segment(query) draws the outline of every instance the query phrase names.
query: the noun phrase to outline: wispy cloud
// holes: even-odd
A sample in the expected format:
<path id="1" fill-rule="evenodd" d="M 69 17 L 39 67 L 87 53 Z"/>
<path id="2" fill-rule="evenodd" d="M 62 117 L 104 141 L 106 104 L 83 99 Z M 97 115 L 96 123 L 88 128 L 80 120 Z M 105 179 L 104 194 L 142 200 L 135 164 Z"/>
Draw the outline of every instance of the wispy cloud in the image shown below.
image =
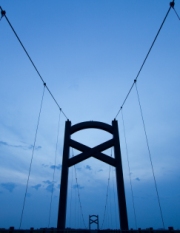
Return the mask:
<path id="1" fill-rule="evenodd" d="M 90 170 L 92 170 L 91 166 L 87 165 L 86 165 L 85 169 Z"/>
<path id="2" fill-rule="evenodd" d="M 33 145 L 16 145 L 10 144 L 6 142 L 2 141 L 0 141 L 0 146 L 4 146 L 8 147 L 19 148 L 25 150 L 32 150 L 33 149 Z M 43 147 L 40 146 L 37 146 L 36 145 L 35 150 L 39 150 Z"/>
<path id="3" fill-rule="evenodd" d="M 42 182 L 48 185 L 46 186 L 45 190 L 49 192 L 53 192 L 55 190 L 54 183 L 54 182 L 47 180 Z"/>
<path id="4" fill-rule="evenodd" d="M 50 166 L 46 164 L 42 164 L 43 167 L 48 167 Z"/>
<path id="5" fill-rule="evenodd" d="M 1 185 L 2 187 L 10 192 L 13 192 L 14 189 L 17 185 L 16 184 L 11 182 L 6 182 L 8 183 L 1 183 Z"/>
<path id="6" fill-rule="evenodd" d="M 140 181 L 140 178 L 137 177 L 135 180 Z"/>
<path id="7" fill-rule="evenodd" d="M 81 171 L 83 169 L 79 167 L 80 168 L 76 168 L 76 170 Z"/>
<path id="8" fill-rule="evenodd" d="M 41 187 L 41 184 L 38 184 L 34 186 L 30 186 L 33 188 L 37 190 Z"/>
<path id="9" fill-rule="evenodd" d="M 40 146 L 35 146 L 35 150 L 39 150 L 43 147 Z M 31 145 L 27 147 L 27 149 L 32 150 L 33 149 L 33 145 Z M 24 149 L 26 149 L 25 146 Z"/>
<path id="10" fill-rule="evenodd" d="M 84 187 L 85 186 L 81 186 L 77 184 L 72 186 L 74 187 L 72 188 L 77 189 L 75 188 L 83 189 Z"/>
<path id="11" fill-rule="evenodd" d="M 43 183 L 48 184 L 48 185 L 54 183 L 48 180 L 45 181 L 43 181 Z"/>
<path id="12" fill-rule="evenodd" d="M 42 164 L 43 167 L 53 169 L 61 170 L 62 166 L 63 165 L 57 164 L 59 165 L 52 165 Z"/>
<path id="13" fill-rule="evenodd" d="M 46 191 L 51 192 L 55 191 L 54 190 L 54 184 L 52 184 L 54 183 L 50 184 L 46 187 Z"/>
<path id="14" fill-rule="evenodd" d="M 51 165 L 50 168 L 53 169 L 61 170 L 61 166 L 62 167 L 59 163 L 59 165 Z"/>

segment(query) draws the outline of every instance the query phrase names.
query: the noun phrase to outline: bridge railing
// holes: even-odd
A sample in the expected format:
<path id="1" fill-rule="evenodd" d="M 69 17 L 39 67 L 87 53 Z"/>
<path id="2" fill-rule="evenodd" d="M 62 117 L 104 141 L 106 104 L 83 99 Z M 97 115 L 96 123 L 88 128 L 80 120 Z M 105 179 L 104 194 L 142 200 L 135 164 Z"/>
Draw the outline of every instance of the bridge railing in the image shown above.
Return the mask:
<path id="1" fill-rule="evenodd" d="M 44 228 L 36 229 L 32 228 L 28 229 L 24 229 L 18 230 L 20 229 L 15 229 L 14 227 L 10 227 L 9 229 L 0 228 L 0 233 L 180 233 L 180 229 L 176 230 L 172 227 L 168 227 L 168 229 L 154 229 L 151 227 L 146 229 L 142 229 L 140 228 L 137 230 L 132 229 L 124 231 L 117 229 L 107 229 L 99 230 L 75 229 L 67 228 L 64 230 L 60 230 L 56 228 Z"/>

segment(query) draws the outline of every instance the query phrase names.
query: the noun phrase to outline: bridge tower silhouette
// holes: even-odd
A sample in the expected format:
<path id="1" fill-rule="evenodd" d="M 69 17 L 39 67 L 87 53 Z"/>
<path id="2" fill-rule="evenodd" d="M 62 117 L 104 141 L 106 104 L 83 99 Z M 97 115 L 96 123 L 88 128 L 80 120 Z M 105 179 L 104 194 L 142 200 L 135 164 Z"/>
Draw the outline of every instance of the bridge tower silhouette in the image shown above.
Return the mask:
<path id="1" fill-rule="evenodd" d="M 61 180 L 59 202 L 57 228 L 63 230 L 65 229 L 66 217 L 67 196 L 68 180 L 68 172 L 70 167 L 88 158 L 93 157 L 114 167 L 115 167 L 116 171 L 117 193 L 118 199 L 119 219 L 121 230 L 128 230 L 128 221 L 126 204 L 124 184 L 122 164 L 121 156 L 119 135 L 118 128 L 118 122 L 115 120 L 112 121 L 112 125 L 107 124 L 102 122 L 93 121 L 89 121 L 76 124 L 71 127 L 71 121 L 67 120 L 65 126 L 64 145 L 63 152 L 63 156 L 61 176 Z M 91 148 L 76 141 L 71 139 L 71 135 L 81 130 L 88 129 L 90 128 L 99 129 L 112 134 L 113 138 L 105 142 L 92 148 Z M 76 156 L 69 158 L 70 147 L 74 148 L 82 152 Z M 114 147 L 114 158 L 111 157 L 101 152 L 107 149 L 113 147 Z"/>
<path id="2" fill-rule="evenodd" d="M 97 215 L 89 215 L 89 230 L 91 230 L 91 226 L 92 224 L 96 224 L 97 226 L 97 230 L 99 230 L 99 216 Z"/>

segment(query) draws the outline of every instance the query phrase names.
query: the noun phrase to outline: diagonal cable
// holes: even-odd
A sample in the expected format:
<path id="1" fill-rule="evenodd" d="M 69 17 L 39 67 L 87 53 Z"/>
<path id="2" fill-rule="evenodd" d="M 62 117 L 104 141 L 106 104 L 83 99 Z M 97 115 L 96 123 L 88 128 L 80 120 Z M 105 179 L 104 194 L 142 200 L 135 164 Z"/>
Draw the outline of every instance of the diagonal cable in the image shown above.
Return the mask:
<path id="1" fill-rule="evenodd" d="M 56 144 L 55 153 L 54 166 L 52 180 L 52 185 L 53 183 L 52 189 L 50 201 L 49 212 L 48 224 L 48 228 L 49 228 L 51 217 L 52 200 L 52 199 L 54 191 L 54 179 L 56 166 L 57 156 L 57 151 L 59 139 L 60 123 L 61 110 L 59 113 L 58 125 L 57 136 Z"/>
<path id="2" fill-rule="evenodd" d="M 109 190 L 110 175 L 111 166 L 109 164 L 109 169 L 108 182 L 106 192 L 106 197 L 104 210 L 103 219 L 101 227 L 102 230 L 104 223 L 107 209 L 108 196 Z"/>
<path id="3" fill-rule="evenodd" d="M 4 17 L 5 17 L 5 18 L 7 21 L 10 27 L 15 35 L 21 46 L 26 54 L 32 65 L 37 73 L 39 77 L 43 83 L 44 85 L 45 83 L 45 82 L 43 78 L 38 70 L 36 66 L 26 49 L 19 37 L 14 28 L 10 22 L 6 15 L 6 13 L 2 8 L 0 5 L 1 14 L 1 18 Z M 66 115 L 61 108 L 54 96 L 47 85 L 47 83 L 45 86 L 50 95 L 58 107 L 59 109 L 67 120 L 68 120 L 67 116 Z"/>
<path id="4" fill-rule="evenodd" d="M 178 19 L 180 20 L 180 17 L 175 8 L 173 8 L 174 11 Z"/>
<path id="5" fill-rule="evenodd" d="M 86 225 L 85 224 L 83 212 L 82 207 L 80 196 L 79 187 L 77 176 L 76 168 L 74 164 L 75 175 L 76 183 L 76 184 L 78 192 L 78 199 L 80 207 L 81 213 L 82 218 L 85 229 L 87 229 Z M 74 154 L 73 152 L 73 156 L 74 158 Z"/>
<path id="6" fill-rule="evenodd" d="M 82 207 L 81 201 L 80 197 L 79 186 L 77 178 L 77 174 L 75 165 L 74 165 L 76 180 L 76 184 L 78 192 L 78 198 L 81 212 L 81 217 L 82 215 L 83 222 L 85 229 L 87 229 L 85 224 L 83 212 Z"/>
<path id="7" fill-rule="evenodd" d="M 37 134 L 39 126 L 40 119 L 41 113 L 43 102 L 45 90 L 45 83 L 44 85 L 43 92 L 41 101 L 39 114 L 38 117 L 37 125 L 35 135 L 33 147 L 32 152 L 31 159 L 30 163 L 28 176 L 27 181 L 25 192 L 23 203 L 22 211 L 21 213 L 20 222 L 19 229 L 21 229 L 22 221 L 24 212 L 26 199 L 27 193 L 29 182 L 31 171 L 33 158 L 34 156 L 35 146 L 36 144 Z"/>
<path id="8" fill-rule="evenodd" d="M 135 208 L 134 197 L 132 185 L 131 173 L 130 170 L 129 155 L 127 144 L 126 134 L 125 125 L 124 121 L 123 110 L 121 112 L 123 125 L 123 129 L 125 141 L 126 151 L 128 166 L 129 174 L 129 178 L 130 182 L 131 192 L 133 207 L 134 216 L 136 229 L 138 229 L 137 226 L 137 220 Z"/>
<path id="9" fill-rule="evenodd" d="M 173 8 L 174 1 L 173 0 L 170 4 L 169 8 L 164 18 L 156 35 L 147 53 L 139 70 L 136 76 L 135 80 L 137 80 L 142 70 L 149 55 L 155 43 L 162 28 L 164 24 L 171 9 L 172 8 Z M 127 98 L 128 100 L 129 95 L 131 92 L 134 86 L 134 81 L 130 88 L 122 104 L 115 117 L 115 119 L 116 119 L 123 107 L 126 102 Z"/>
<path id="10" fill-rule="evenodd" d="M 179 15 L 174 7 L 175 3 L 174 0 L 170 3 L 170 5 L 173 9 L 178 19 L 180 20 L 180 16 Z"/>
<path id="11" fill-rule="evenodd" d="M 153 176 L 155 187 L 156 192 L 158 201 L 158 203 L 160 211 L 161 218 L 163 226 L 164 230 L 165 228 L 165 226 L 163 216 L 160 200 L 159 194 L 158 191 L 156 179 L 153 165 L 152 160 L 152 159 L 149 143 L 146 130 L 145 123 L 142 110 L 142 106 L 141 105 L 139 93 L 137 88 L 137 84 L 135 81 L 135 84 L 137 95 L 138 102 L 140 110 L 142 120 L 143 124 L 144 131 L 146 140 L 146 142 L 148 150 L 150 162 Z"/>

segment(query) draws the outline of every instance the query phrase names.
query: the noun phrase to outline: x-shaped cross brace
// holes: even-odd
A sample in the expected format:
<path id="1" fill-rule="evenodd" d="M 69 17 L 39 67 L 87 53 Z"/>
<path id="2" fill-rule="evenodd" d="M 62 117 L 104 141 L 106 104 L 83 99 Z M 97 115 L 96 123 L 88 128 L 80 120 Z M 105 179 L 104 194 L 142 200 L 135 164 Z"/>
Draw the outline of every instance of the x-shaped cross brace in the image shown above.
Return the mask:
<path id="1" fill-rule="evenodd" d="M 98 224 L 98 220 L 97 219 L 95 220 L 90 219 L 90 224 L 94 223 L 97 224 Z"/>
<path id="2" fill-rule="evenodd" d="M 114 140 L 112 139 L 105 142 L 99 145 L 92 148 L 91 148 L 71 139 L 70 140 L 70 146 L 78 150 L 83 152 L 74 157 L 69 159 L 68 161 L 68 165 L 69 167 L 74 165 L 82 161 L 91 157 L 93 157 L 102 161 L 110 165 L 115 167 L 116 166 L 115 163 L 116 162 L 114 158 L 110 157 L 103 153 L 100 153 L 103 151 L 113 146 L 114 146 Z"/>

